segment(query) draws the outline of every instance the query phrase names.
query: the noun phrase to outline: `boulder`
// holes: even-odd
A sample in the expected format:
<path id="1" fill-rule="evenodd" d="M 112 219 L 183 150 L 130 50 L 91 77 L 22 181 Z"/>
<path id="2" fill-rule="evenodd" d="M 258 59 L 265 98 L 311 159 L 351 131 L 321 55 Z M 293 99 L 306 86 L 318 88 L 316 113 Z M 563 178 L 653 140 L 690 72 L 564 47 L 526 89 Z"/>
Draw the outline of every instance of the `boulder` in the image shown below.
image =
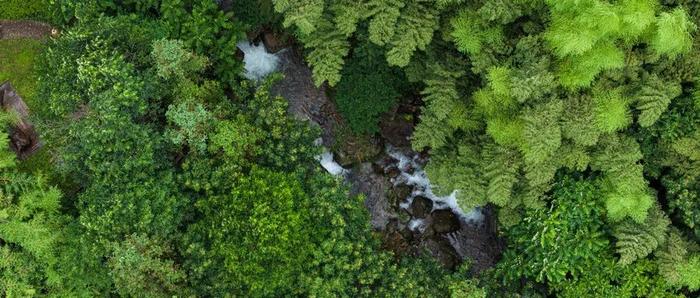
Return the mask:
<path id="1" fill-rule="evenodd" d="M 448 240 L 442 237 L 432 237 L 421 242 L 420 248 L 436 259 L 440 264 L 449 269 L 454 269 L 461 263 L 461 259 L 453 248 Z"/>
<path id="2" fill-rule="evenodd" d="M 460 221 L 457 215 L 454 214 L 451 210 L 447 209 L 442 209 L 440 210 L 436 210 L 431 213 L 432 221 L 432 228 L 436 233 L 440 234 L 444 234 L 456 231 L 460 229 Z"/>
<path id="3" fill-rule="evenodd" d="M 433 207 L 433 203 L 431 200 L 421 196 L 418 196 L 413 199 L 411 206 L 411 212 L 414 218 L 424 218 L 428 216 L 431 212 Z"/>
<path id="4" fill-rule="evenodd" d="M 262 40 L 268 52 L 273 53 L 278 52 L 288 46 L 287 38 L 281 34 L 267 31 L 262 34 Z"/>

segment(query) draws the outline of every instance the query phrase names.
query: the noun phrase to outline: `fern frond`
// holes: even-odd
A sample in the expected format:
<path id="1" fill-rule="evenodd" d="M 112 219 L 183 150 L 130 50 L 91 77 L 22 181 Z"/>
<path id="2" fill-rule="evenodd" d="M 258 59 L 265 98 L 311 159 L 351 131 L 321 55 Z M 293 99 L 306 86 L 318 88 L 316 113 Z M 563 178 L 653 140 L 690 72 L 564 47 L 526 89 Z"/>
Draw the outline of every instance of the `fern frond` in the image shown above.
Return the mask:
<path id="1" fill-rule="evenodd" d="M 638 123 L 643 127 L 647 127 L 652 125 L 660 118 L 661 114 L 667 110 L 671 100 L 680 95 L 682 91 L 679 83 L 673 82 L 664 82 L 655 75 L 649 77 L 638 90 L 635 95 L 635 100 L 637 101 L 636 108 L 641 112 L 638 119 Z"/>
<path id="2" fill-rule="evenodd" d="M 612 232 L 613 236 L 617 239 L 616 246 L 616 251 L 620 256 L 619 263 L 622 265 L 628 265 L 638 259 L 644 258 L 651 253 L 658 247 L 664 244 L 670 221 L 664 212 L 657 206 L 651 208 L 645 221 L 641 224 L 630 220 L 626 220 L 615 225 Z"/>

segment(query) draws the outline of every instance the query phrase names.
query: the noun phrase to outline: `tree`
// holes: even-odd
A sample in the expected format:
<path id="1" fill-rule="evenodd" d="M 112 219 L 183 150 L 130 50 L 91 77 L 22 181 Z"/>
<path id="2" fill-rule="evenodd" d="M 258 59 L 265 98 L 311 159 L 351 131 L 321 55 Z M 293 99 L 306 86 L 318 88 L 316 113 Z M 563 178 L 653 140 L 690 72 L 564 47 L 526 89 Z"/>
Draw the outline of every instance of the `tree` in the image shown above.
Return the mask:
<path id="1" fill-rule="evenodd" d="M 57 188 L 49 185 L 44 177 L 28 175 L 17 170 L 15 153 L 9 149 L 9 139 L 7 134 L 1 134 L 0 139 L 0 205 L 0 293 L 4 296 L 31 296 L 54 290 L 60 290 L 61 277 L 55 266 L 59 259 L 59 250 L 55 248 L 64 236 L 61 231 L 69 219 L 60 213 L 60 202 L 62 194 Z M 3 111 L 2 115 L 3 125 L 7 125 L 8 115 Z"/>
<path id="2" fill-rule="evenodd" d="M 603 206 L 597 198 L 598 194 L 597 188 L 593 181 L 579 180 L 565 176 L 555 187 L 550 208 L 534 210 L 526 213 L 521 222 L 507 230 L 510 242 L 502 261 L 497 265 L 506 280 L 514 280 L 520 277 L 530 278 L 540 282 L 547 282 L 555 288 L 569 279 L 576 280 L 587 274 L 587 268 L 598 260 L 606 252 L 608 241 L 603 234 Z"/>
<path id="3" fill-rule="evenodd" d="M 697 243 L 690 243 L 685 240 L 677 230 L 672 230 L 668 237 L 665 247 L 656 253 L 659 268 L 659 272 L 665 279 L 668 284 L 675 287 L 688 287 L 689 290 L 694 291 L 700 289 L 700 255 L 698 255 L 697 247 Z"/>
<path id="4" fill-rule="evenodd" d="M 620 256 L 619 264 L 628 265 L 638 259 L 644 258 L 650 254 L 659 247 L 664 244 L 670 221 L 658 205 L 651 208 L 646 220 L 641 224 L 629 219 L 615 225 L 613 229 L 612 233 L 617 240 L 616 245 L 616 251 Z"/>

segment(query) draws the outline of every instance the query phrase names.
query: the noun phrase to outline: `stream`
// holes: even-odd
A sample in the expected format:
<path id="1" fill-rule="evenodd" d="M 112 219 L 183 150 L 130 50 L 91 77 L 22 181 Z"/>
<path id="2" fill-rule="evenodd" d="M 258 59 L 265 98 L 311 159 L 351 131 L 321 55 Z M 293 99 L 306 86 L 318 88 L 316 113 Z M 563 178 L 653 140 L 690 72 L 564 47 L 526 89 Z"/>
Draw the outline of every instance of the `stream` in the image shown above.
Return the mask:
<path id="1" fill-rule="evenodd" d="M 352 195 L 362 194 L 366 197 L 365 204 L 371 216 L 371 226 L 382 235 L 384 247 L 400 255 L 413 255 L 428 254 L 435 258 L 447 268 L 455 268 L 464 260 L 471 259 L 473 272 L 479 272 L 491 266 L 497 261 L 502 245 L 496 236 L 493 208 L 487 207 L 464 211 L 457 204 L 455 191 L 450 195 L 441 197 L 434 194 L 432 185 L 423 168 L 429 160 L 428 156 L 411 150 L 404 144 L 391 144 L 391 139 L 405 139 L 409 136 L 397 138 L 393 135 L 382 140 L 384 150 L 373 159 L 344 167 L 334 158 L 335 154 L 327 149 L 334 144 L 335 130 L 342 121 L 333 103 L 326 94 L 326 87 L 317 88 L 313 83 L 310 70 L 306 65 L 299 50 L 292 47 L 281 49 L 279 42 L 272 33 L 263 33 L 258 43 L 240 42 L 237 47 L 242 51 L 246 77 L 252 80 L 258 80 L 275 71 L 281 71 L 285 77 L 272 88 L 272 94 L 284 97 L 289 103 L 288 111 L 290 115 L 320 127 L 323 135 L 314 143 L 325 150 L 316 158 L 322 167 L 332 175 L 340 177 L 350 185 Z"/>

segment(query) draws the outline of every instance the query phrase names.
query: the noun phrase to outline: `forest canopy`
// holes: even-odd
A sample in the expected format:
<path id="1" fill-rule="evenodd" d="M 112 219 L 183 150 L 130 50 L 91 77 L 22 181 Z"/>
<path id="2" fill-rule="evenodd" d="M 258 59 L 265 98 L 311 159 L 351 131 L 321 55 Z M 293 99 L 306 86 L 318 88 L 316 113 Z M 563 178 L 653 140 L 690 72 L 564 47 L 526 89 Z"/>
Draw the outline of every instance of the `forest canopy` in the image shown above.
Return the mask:
<path id="1" fill-rule="evenodd" d="M 4 2 L 0 16 L 0 79 L 11 82 L 32 111 L 26 120 L 4 102 L 0 122 L 7 128 L 0 138 L 0 297 L 289 297 L 695 297 L 700 294 L 700 33 L 700 3 L 692 0 L 245 0 L 33 0 Z M 432 214 L 442 206 L 435 198 L 451 198 L 455 205 L 443 210 L 482 211 L 486 218 L 479 225 L 451 213 L 459 222 L 442 234 L 439 219 L 415 221 L 415 205 L 432 197 L 424 213 Z M 462 230 L 488 231 L 492 246 L 470 248 L 480 255 L 496 256 L 486 265 L 455 248 L 449 252 L 459 261 L 446 266 L 434 247 L 453 246 Z M 33 39 L 4 38 L 3 25 L 41 20 L 55 30 Z M 31 120 L 43 146 L 29 158 L 15 152 L 19 123 Z M 381 198 L 398 211 L 383 230 L 376 227 L 376 195 L 366 189 L 382 189 Z M 242 44 L 270 59 L 260 69 L 277 69 L 259 80 L 249 76 L 251 54 Z M 408 162 L 398 157 L 396 169 L 381 168 L 378 164 L 396 157 L 389 152 L 398 147 L 417 156 Z M 369 187 L 357 187 L 353 180 L 369 167 Z M 305 92 L 301 105 L 280 89 Z M 346 175 L 331 176 L 325 156 Z M 297 54 L 306 72 L 290 70 Z M 401 178 L 414 188 L 396 192 Z M 307 106 L 318 100 L 313 93 L 328 99 L 319 107 Z M 429 181 L 429 187 L 416 192 L 417 181 Z M 308 79 L 310 86 L 284 85 Z M 299 109 L 311 116 L 304 119 L 295 114 Z"/>

